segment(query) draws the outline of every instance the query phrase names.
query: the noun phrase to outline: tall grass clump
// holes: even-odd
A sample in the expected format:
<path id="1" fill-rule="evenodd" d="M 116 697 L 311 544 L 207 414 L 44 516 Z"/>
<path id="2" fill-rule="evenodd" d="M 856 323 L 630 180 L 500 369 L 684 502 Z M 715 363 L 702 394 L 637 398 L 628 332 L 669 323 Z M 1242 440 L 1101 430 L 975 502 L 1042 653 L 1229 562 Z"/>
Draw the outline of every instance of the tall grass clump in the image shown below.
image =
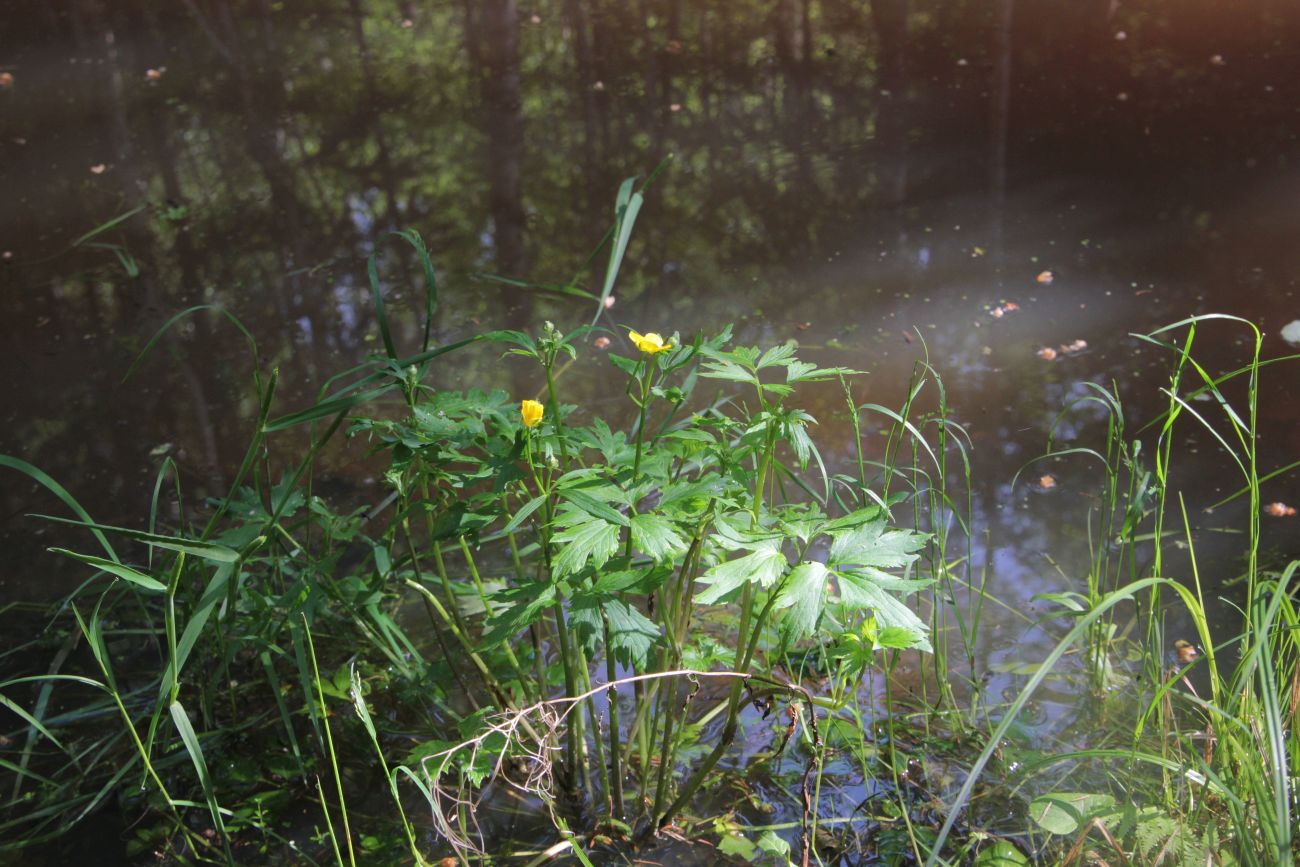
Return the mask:
<path id="1" fill-rule="evenodd" d="M 1039 858 L 1079 864 L 1085 853 L 1102 851 L 1127 863 L 1280 865 L 1296 858 L 1297 698 L 1300 694 L 1300 644 L 1293 593 L 1298 561 L 1265 569 L 1260 557 L 1261 484 L 1295 465 L 1261 475 L 1257 453 L 1261 374 L 1271 365 L 1295 361 L 1298 357 L 1261 358 L 1262 332 L 1252 323 L 1232 316 L 1194 316 L 1136 338 L 1169 353 L 1172 364 L 1164 411 L 1138 431 L 1154 437 L 1154 446 L 1144 451 L 1140 439 L 1126 439 L 1123 406 L 1116 391 L 1091 384 L 1081 402 L 1101 405 L 1108 423 L 1104 446 L 1055 447 L 1055 429 L 1046 457 L 1087 459 L 1102 468 L 1101 495 L 1089 518 L 1092 557 L 1083 590 L 1046 594 L 1044 600 L 1058 604 L 1069 629 L 1002 713 L 954 801 L 927 863 L 941 863 L 939 852 L 983 773 L 1038 687 L 1058 671 L 1064 657 L 1078 650 L 1091 688 L 1106 709 L 1098 745 L 1059 754 L 1043 753 L 1020 769 L 1021 785 L 1041 791 L 1028 807 Z M 1243 486 L 1222 502 L 1202 505 L 1208 512 L 1240 498 L 1248 501 L 1243 535 L 1240 620 L 1232 624 L 1210 624 L 1188 503 L 1174 487 L 1174 469 L 1189 426 L 1210 436 Z M 1193 352 L 1198 330 L 1214 325 L 1246 328 L 1252 353 L 1243 367 L 1213 375 Z M 1195 643 L 1168 635 L 1167 621 L 1174 614 L 1190 623 Z M 1142 630 L 1137 641 L 1125 640 L 1120 617 Z M 1072 777 L 1077 787 L 1063 791 L 1042 785 L 1049 776 L 1059 784 Z"/>

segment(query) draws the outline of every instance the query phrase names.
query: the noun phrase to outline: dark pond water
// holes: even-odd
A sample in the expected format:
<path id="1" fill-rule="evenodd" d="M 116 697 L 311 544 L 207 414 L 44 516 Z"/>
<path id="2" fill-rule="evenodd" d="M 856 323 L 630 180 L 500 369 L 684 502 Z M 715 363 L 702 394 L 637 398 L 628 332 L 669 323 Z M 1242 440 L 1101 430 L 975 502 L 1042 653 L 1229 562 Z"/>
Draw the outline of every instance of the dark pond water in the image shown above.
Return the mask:
<path id="1" fill-rule="evenodd" d="M 675 157 L 646 200 L 617 290 L 614 320 L 642 330 L 694 332 L 733 322 L 745 342 L 798 340 L 811 357 L 868 371 L 859 399 L 897 406 L 924 343 L 974 444 L 974 566 L 1012 607 L 1032 613 L 1032 594 L 1069 588 L 1087 560 L 1085 516 L 1098 475 L 1084 462 L 1053 465 L 1054 490 L 1010 489 L 1014 472 L 1043 449 L 1053 417 L 1087 380 L 1117 385 L 1136 423 L 1163 407 L 1167 359 L 1129 337 L 1195 313 L 1228 312 L 1262 324 L 1267 355 L 1289 350 L 1277 332 L 1300 313 L 1300 11 L 1294 0 L 1096 0 L 775 0 L 483 0 L 479 2 L 130 2 L 126 0 L 0 0 L 0 190 L 0 341 L 4 355 L 0 449 L 49 471 L 106 524 L 142 522 L 162 453 L 179 461 L 190 503 L 222 491 L 244 450 L 255 412 L 247 347 L 223 319 L 200 315 L 166 338 L 127 384 L 121 379 L 151 334 L 177 310 L 218 303 L 250 326 L 266 364 L 280 368 L 280 412 L 306 405 L 328 377 L 379 348 L 363 259 L 379 249 L 402 347 L 419 343 L 417 264 L 385 234 L 407 226 L 421 232 L 438 262 L 442 299 L 434 333 L 448 341 L 491 327 L 584 322 L 589 306 L 500 288 L 480 272 L 565 281 L 609 225 L 617 183 Z M 10 472 L 0 486 L 0 597 L 7 601 L 49 598 L 81 577 L 41 554 L 56 535 L 26 513 L 62 511 L 50 495 Z M 1234 576 L 1239 542 L 1212 529 L 1242 523 L 1241 505 L 1199 513 L 1238 484 L 1210 439 L 1189 429 L 1175 482 L 1187 495 L 1211 578 Z M 1275 366 L 1263 381 L 1260 454 L 1265 470 L 1300 458 L 1300 375 Z M 454 356 L 440 375 L 447 385 L 498 385 L 531 395 L 538 381 L 487 352 Z M 592 348 L 565 377 L 568 398 L 596 412 L 620 412 L 610 369 Z M 1050 637 L 992 609 L 983 664 L 1031 659 Z M 323 492 L 351 500 L 380 496 L 373 466 L 334 456 L 322 476 Z M 838 394 L 809 394 L 828 456 L 843 459 L 851 448 Z M 1214 326 L 1197 339 L 1207 366 L 1224 370 L 1247 359 L 1246 331 Z M 1300 553 L 1294 520 L 1266 519 L 1266 547 L 1283 556 Z M 1065 424 L 1069 444 L 1099 444 L 1104 420 L 1084 411 Z M 1300 502 L 1300 475 L 1270 481 L 1265 501 Z M 128 211 L 134 214 L 88 242 L 81 237 Z"/>

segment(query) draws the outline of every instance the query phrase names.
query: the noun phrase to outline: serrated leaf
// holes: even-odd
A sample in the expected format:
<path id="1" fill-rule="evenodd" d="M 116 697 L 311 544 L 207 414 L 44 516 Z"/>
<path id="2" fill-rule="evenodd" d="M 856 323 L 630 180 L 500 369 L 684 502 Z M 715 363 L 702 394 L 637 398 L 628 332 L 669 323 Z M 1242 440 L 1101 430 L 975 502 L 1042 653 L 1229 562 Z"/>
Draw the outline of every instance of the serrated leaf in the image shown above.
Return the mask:
<path id="1" fill-rule="evenodd" d="M 510 587 L 493 594 L 489 599 L 489 609 L 499 611 L 485 623 L 485 633 L 481 640 L 481 646 L 486 648 L 508 639 L 538 620 L 541 616 L 556 600 L 556 586 L 549 582 L 535 582 L 518 587 Z"/>
<path id="2" fill-rule="evenodd" d="M 698 480 L 669 484 L 662 489 L 659 504 L 661 510 L 672 509 L 697 513 L 706 507 L 709 500 L 717 496 L 722 488 L 721 480 L 715 475 L 710 474 Z"/>
<path id="3" fill-rule="evenodd" d="M 584 445 L 599 451 L 608 465 L 615 465 L 631 451 L 631 447 L 622 433 L 612 431 L 603 419 L 597 418 L 588 429 L 580 429 L 575 432 L 576 438 Z"/>
<path id="4" fill-rule="evenodd" d="M 849 513 L 826 523 L 823 529 L 828 532 L 847 530 L 855 528 L 867 523 L 883 519 L 883 512 L 878 505 L 872 504 Z"/>
<path id="5" fill-rule="evenodd" d="M 755 365 L 758 370 L 773 366 L 787 364 L 794 357 L 797 347 L 793 341 L 789 341 L 783 344 L 771 347 L 763 353 Z"/>
<path id="6" fill-rule="evenodd" d="M 860 371 L 843 367 L 821 368 L 801 362 L 794 362 L 787 369 L 787 383 L 822 381 L 842 376 L 857 375 Z"/>
<path id="7" fill-rule="evenodd" d="M 879 647 L 890 649 L 904 649 L 923 648 L 928 647 L 924 634 L 919 635 L 912 630 L 901 626 L 888 626 L 879 630 L 876 635 L 876 642 Z"/>
<path id="8" fill-rule="evenodd" d="M 915 552 L 923 548 L 928 540 L 927 535 L 904 529 L 886 529 L 886 521 L 882 517 L 851 530 L 832 533 L 833 542 L 828 560 L 833 566 L 849 564 L 883 569 L 903 567 L 917 559 Z"/>
<path id="9" fill-rule="evenodd" d="M 851 609 L 872 610 L 881 629 L 899 626 L 916 636 L 913 646 L 928 652 L 933 652 L 926 636 L 926 625 L 904 603 L 883 588 L 871 576 L 853 572 L 837 572 L 841 603 Z"/>
<path id="10" fill-rule="evenodd" d="M 593 587 L 594 590 L 610 593 L 634 592 L 644 594 L 653 592 L 661 586 L 671 570 L 667 568 L 658 567 L 649 570 L 641 569 L 633 570 L 629 569 L 617 571 L 602 571 Z"/>
<path id="11" fill-rule="evenodd" d="M 647 513 L 633 516 L 631 520 L 631 535 L 634 546 L 657 562 L 671 559 L 686 550 L 687 544 L 671 521 L 657 514 Z"/>
<path id="12" fill-rule="evenodd" d="M 557 492 L 563 498 L 591 516 L 625 527 L 629 525 L 629 518 L 606 503 L 581 490 L 569 488 L 560 488 Z"/>
<path id="13" fill-rule="evenodd" d="M 560 548 L 552 563 L 554 577 L 561 578 L 577 573 L 589 563 L 598 568 L 617 552 L 620 530 L 619 526 L 592 516 L 584 512 L 569 513 L 585 519 L 575 523 L 555 535 L 552 541 Z"/>
<path id="14" fill-rule="evenodd" d="M 825 605 L 827 584 L 832 573 L 822 563 L 814 561 L 801 563 L 792 571 L 779 599 L 773 604 L 777 609 L 790 608 L 783 622 L 788 630 L 797 638 L 807 636 L 815 630 Z"/>
<path id="15" fill-rule="evenodd" d="M 611 363 L 622 372 L 629 377 L 636 375 L 640 362 L 636 360 L 618 355 L 610 352 L 607 356 Z"/>
<path id="16" fill-rule="evenodd" d="M 702 604 L 712 604 L 723 599 L 747 583 L 754 582 L 763 587 L 770 587 L 784 572 L 788 565 L 779 538 L 758 543 L 746 556 L 719 564 L 711 568 L 699 581 L 708 586 L 695 598 Z"/>
<path id="17" fill-rule="evenodd" d="M 699 375 L 705 378 L 742 382 L 748 384 L 758 384 L 758 377 L 747 369 L 729 360 L 712 360 L 704 362 Z"/>
<path id="18" fill-rule="evenodd" d="M 816 449 L 803 424 L 790 423 L 784 426 L 788 441 L 794 450 L 801 470 L 806 470 L 809 459 Z"/>
<path id="19" fill-rule="evenodd" d="M 508 534 L 512 532 L 530 515 L 546 501 L 545 495 L 539 495 L 531 500 L 522 507 L 516 513 L 502 530 L 502 534 Z"/>
<path id="20" fill-rule="evenodd" d="M 749 522 L 751 518 L 749 512 L 741 512 L 715 518 L 713 541 L 721 547 L 730 550 L 753 550 L 760 544 L 770 542 L 780 542 L 782 533 L 764 529 L 752 530 L 746 529 L 735 522 Z"/>
<path id="21" fill-rule="evenodd" d="M 604 626 L 601 616 L 602 611 L 608 620 L 611 646 L 616 660 L 642 671 L 648 660 L 649 651 L 660 638 L 659 627 L 635 608 L 611 594 L 585 592 L 572 597 L 570 609 L 571 623 L 576 634 L 593 658 L 603 640 Z"/>

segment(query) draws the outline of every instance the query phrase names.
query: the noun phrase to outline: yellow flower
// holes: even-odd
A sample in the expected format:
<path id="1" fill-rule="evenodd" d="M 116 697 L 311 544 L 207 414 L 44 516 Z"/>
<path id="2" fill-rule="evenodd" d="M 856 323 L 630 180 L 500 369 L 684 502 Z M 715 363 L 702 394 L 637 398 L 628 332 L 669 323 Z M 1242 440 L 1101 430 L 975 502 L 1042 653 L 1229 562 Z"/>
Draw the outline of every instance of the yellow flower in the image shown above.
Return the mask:
<path id="1" fill-rule="evenodd" d="M 537 427 L 542 420 L 544 413 L 544 405 L 536 400 L 526 399 L 521 401 L 520 410 L 520 416 L 525 427 L 532 428 Z"/>
<path id="2" fill-rule="evenodd" d="M 651 332 L 643 335 L 635 331 L 630 331 L 629 336 L 632 341 L 641 352 L 650 355 L 671 349 L 672 345 L 670 341 L 665 341 L 659 333 Z"/>

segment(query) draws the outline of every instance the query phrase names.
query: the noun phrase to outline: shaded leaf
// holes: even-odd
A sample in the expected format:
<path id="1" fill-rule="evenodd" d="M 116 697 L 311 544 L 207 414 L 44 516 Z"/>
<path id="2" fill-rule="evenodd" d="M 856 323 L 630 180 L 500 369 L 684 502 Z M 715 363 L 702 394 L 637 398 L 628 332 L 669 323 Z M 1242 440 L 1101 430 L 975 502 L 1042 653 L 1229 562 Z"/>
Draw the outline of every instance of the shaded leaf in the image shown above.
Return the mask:
<path id="1" fill-rule="evenodd" d="M 650 650 L 660 638 L 659 627 L 634 607 L 610 594 L 587 592 L 573 596 L 570 611 L 571 623 L 575 632 L 593 658 L 598 651 L 603 638 L 604 626 L 601 617 L 602 610 L 608 620 L 612 648 L 616 661 L 639 669 L 645 668 Z"/>
<path id="2" fill-rule="evenodd" d="M 167 586 L 151 577 L 119 563 L 90 555 L 82 554 L 61 548 L 50 548 L 49 551 L 62 554 L 109 573 L 151 592 L 166 592 Z"/>

